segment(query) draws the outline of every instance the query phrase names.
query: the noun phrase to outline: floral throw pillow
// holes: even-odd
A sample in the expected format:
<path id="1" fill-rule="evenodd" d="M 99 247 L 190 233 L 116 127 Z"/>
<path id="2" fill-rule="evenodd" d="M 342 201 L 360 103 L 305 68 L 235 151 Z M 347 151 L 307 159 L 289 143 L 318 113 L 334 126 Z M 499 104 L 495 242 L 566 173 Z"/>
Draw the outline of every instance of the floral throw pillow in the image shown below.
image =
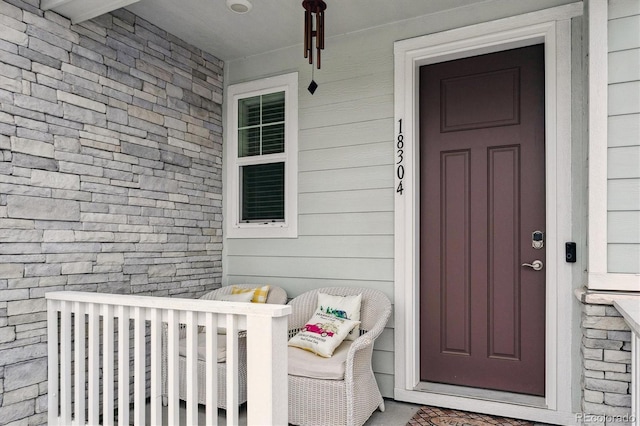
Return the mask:
<path id="1" fill-rule="evenodd" d="M 345 339 L 346 335 L 360 322 L 347 319 L 339 318 L 322 312 L 318 309 L 297 335 L 290 339 L 288 345 L 293 347 L 297 347 L 314 353 L 322 357 L 328 358 L 332 356 L 335 350 Z"/>
<path id="2" fill-rule="evenodd" d="M 356 321 L 360 321 L 360 315 L 362 294 L 351 296 L 347 296 L 331 295 L 323 293 L 318 293 L 318 304 L 317 308 L 326 314 L 333 315 L 337 317 Z M 355 340 L 355 338 L 359 337 L 359 326 L 357 326 L 352 330 L 351 330 L 345 340 Z"/>

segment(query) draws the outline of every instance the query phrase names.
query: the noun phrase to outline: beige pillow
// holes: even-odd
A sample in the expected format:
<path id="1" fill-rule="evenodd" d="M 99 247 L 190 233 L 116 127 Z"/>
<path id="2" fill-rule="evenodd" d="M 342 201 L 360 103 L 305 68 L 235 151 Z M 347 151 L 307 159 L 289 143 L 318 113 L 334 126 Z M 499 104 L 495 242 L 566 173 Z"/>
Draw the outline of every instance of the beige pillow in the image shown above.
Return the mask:
<path id="1" fill-rule="evenodd" d="M 298 376 L 328 380 L 344 380 L 348 352 L 353 342 L 344 340 L 335 350 L 333 354 L 330 358 L 325 358 L 319 357 L 311 352 L 294 347 L 288 347 L 288 375 Z"/>
<path id="2" fill-rule="evenodd" d="M 216 295 L 215 300 L 222 301 L 239 302 L 243 302 L 250 303 L 254 296 L 254 290 L 250 290 L 250 291 L 242 293 L 234 294 L 226 294 Z"/>
<path id="3" fill-rule="evenodd" d="M 290 339 L 288 345 L 309 351 L 326 358 L 331 357 L 334 351 L 343 341 L 347 335 L 360 322 L 347 319 L 339 318 L 333 315 L 329 315 L 322 312 L 318 309 L 297 335 Z"/>
<path id="4" fill-rule="evenodd" d="M 239 294 L 248 292 L 252 292 L 253 296 L 251 302 L 254 303 L 266 303 L 268 294 L 271 285 L 266 285 L 261 287 L 253 288 L 247 288 L 239 287 L 234 285 L 232 288 L 232 295 Z"/>
<path id="5" fill-rule="evenodd" d="M 348 319 L 356 321 L 360 321 L 360 315 L 362 294 L 351 296 L 330 295 L 322 293 L 318 293 L 318 309 L 327 314 L 333 315 L 339 318 Z M 359 335 L 359 324 L 351 330 L 345 340 L 355 340 Z"/>

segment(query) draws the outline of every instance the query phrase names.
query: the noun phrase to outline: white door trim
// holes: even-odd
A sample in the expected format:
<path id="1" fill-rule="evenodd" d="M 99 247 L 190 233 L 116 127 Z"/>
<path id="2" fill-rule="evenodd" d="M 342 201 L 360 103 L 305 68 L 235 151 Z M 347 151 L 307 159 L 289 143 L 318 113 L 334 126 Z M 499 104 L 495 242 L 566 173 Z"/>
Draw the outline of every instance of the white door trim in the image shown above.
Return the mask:
<path id="1" fill-rule="evenodd" d="M 395 43 L 395 89 L 396 189 L 401 182 L 404 192 L 395 194 L 395 399 L 435 405 L 561 424 L 574 424 L 571 390 L 573 365 L 571 343 L 572 314 L 572 270 L 564 261 L 564 243 L 571 240 L 571 18 L 582 15 L 582 2 L 402 41 Z M 419 382 L 419 230 L 420 206 L 418 91 L 419 66 L 531 45 L 540 43 L 545 44 L 545 79 L 546 185 L 547 219 L 546 238 L 547 255 L 545 266 L 547 287 L 546 302 L 546 385 L 545 408 L 474 399 L 414 390 Z M 402 137 L 398 126 L 402 119 Z"/>

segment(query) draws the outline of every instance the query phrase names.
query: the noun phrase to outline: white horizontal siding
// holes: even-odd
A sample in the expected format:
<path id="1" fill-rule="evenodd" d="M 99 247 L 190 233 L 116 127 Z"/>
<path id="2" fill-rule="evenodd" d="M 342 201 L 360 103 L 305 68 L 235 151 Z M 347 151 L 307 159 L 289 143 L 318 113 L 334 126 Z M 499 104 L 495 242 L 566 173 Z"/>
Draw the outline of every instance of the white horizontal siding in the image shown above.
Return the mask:
<path id="1" fill-rule="evenodd" d="M 613 19 L 626 17 L 634 15 L 640 15 L 640 3 L 636 0 L 609 0 L 608 12 L 609 14 L 609 19 Z"/>
<path id="2" fill-rule="evenodd" d="M 306 108 L 301 108 L 299 124 L 300 129 L 323 128 L 329 126 L 357 122 L 389 118 L 393 116 L 393 95 L 389 94 L 384 94 L 379 96 L 373 96 L 362 99 L 350 100 Z"/>
<path id="3" fill-rule="evenodd" d="M 609 179 L 640 178 L 640 146 L 631 146 L 627 147 L 620 147 L 610 148 L 608 151 L 608 175 Z"/>
<path id="4" fill-rule="evenodd" d="M 393 190 L 388 188 L 383 189 L 376 189 L 353 191 L 311 193 L 299 194 L 299 214 L 316 213 L 335 213 L 358 212 L 376 212 L 393 211 Z"/>
<path id="5" fill-rule="evenodd" d="M 361 145 L 337 147 L 299 152 L 299 172 L 324 170 L 347 169 L 355 169 L 361 167 L 366 167 L 384 165 L 392 166 L 394 162 L 393 153 L 393 148 L 388 141 L 385 142 L 369 143 Z M 385 171 L 393 177 L 393 168 L 391 167 Z"/>
<path id="6" fill-rule="evenodd" d="M 369 287 L 383 291 L 393 303 L 394 162 L 393 45 L 395 41 L 565 4 L 574 0 L 538 0 L 534 2 L 515 2 L 511 0 L 493 0 L 476 5 L 340 36 L 328 35 L 322 57 L 322 69 L 314 71 L 314 80 L 320 85 L 313 96 L 306 89 L 312 78 L 311 68 L 303 57 L 301 45 L 225 63 L 225 84 L 232 84 L 295 71 L 299 71 L 299 171 L 298 180 L 299 238 L 277 240 L 225 239 L 224 278 L 226 283 L 268 283 L 284 287 L 291 298 L 307 290 L 327 286 Z M 393 317 L 375 347 L 373 365 L 383 396 L 393 397 Z M 329 31 L 331 21 L 329 4 L 327 27 Z"/>
<path id="7" fill-rule="evenodd" d="M 609 52 L 613 52 L 622 50 L 633 49 L 640 47 L 640 33 L 637 28 L 640 28 L 640 15 L 633 15 L 609 20 L 608 35 L 608 40 Z"/>
<path id="8" fill-rule="evenodd" d="M 267 253 L 272 253 L 278 257 L 296 258 L 300 257 L 327 258 L 360 258 L 393 259 L 393 237 L 384 235 L 352 235 L 344 236 L 324 235 L 322 236 L 303 236 L 295 240 L 281 239 L 263 239 L 254 241 L 246 240 L 241 240 L 236 244 L 231 245 L 227 253 L 230 256 L 261 256 Z"/>
<path id="9" fill-rule="evenodd" d="M 383 166 L 365 166 L 355 169 L 346 167 L 341 169 L 332 169 L 304 172 L 299 173 L 299 192 L 304 193 L 370 189 L 383 188 L 393 188 L 394 183 L 393 176 L 393 166 L 390 164 Z M 387 158 L 392 158 L 388 154 Z M 338 159 L 336 163 L 341 162 Z"/>
<path id="10" fill-rule="evenodd" d="M 364 236 L 371 235 L 387 235 L 393 237 L 393 225 L 394 217 L 393 212 L 363 212 L 359 213 L 342 213 L 320 214 L 310 214 L 300 215 L 299 220 L 299 225 L 300 235 L 360 235 Z"/>
<path id="11" fill-rule="evenodd" d="M 640 72 L 640 49 L 630 49 L 610 53 L 608 56 L 610 72 L 608 76 L 610 84 L 636 81 Z"/>
<path id="12" fill-rule="evenodd" d="M 608 205 L 609 211 L 636 211 L 640 210 L 640 179 L 617 179 L 608 181 Z"/>
<path id="13" fill-rule="evenodd" d="M 640 113 L 635 114 L 629 114 L 618 116 L 610 116 L 608 119 L 608 147 L 629 146 L 636 146 L 640 140 Z"/>
<path id="14" fill-rule="evenodd" d="M 618 83 L 609 85 L 608 98 L 609 96 L 609 107 L 608 111 L 610 116 L 629 114 L 637 114 L 640 110 L 640 81 L 629 81 L 631 82 Z"/>
<path id="15" fill-rule="evenodd" d="M 385 374 L 393 375 L 394 369 L 393 356 L 393 352 L 376 350 L 373 354 L 372 360 L 372 364 L 374 371 Z"/>
<path id="16" fill-rule="evenodd" d="M 640 244 L 608 244 L 608 262 L 609 272 L 613 273 L 636 274 L 640 271 Z"/>
<path id="17" fill-rule="evenodd" d="M 393 117 L 385 119 L 380 119 L 363 121 L 338 125 L 326 126 L 321 129 L 301 129 L 299 133 L 299 147 L 300 151 L 337 147 L 342 147 L 389 141 L 393 136 Z"/>
<path id="18" fill-rule="evenodd" d="M 608 35 L 609 55 L 609 86 L 608 155 L 607 159 L 608 183 L 608 214 L 607 218 L 608 270 L 613 273 L 640 273 L 640 2 L 636 0 L 609 0 L 609 17 Z"/>
<path id="19" fill-rule="evenodd" d="M 300 98 L 309 98 L 300 106 L 303 108 L 311 108 L 325 105 L 334 106 L 334 99 L 358 99 L 363 97 L 363 94 L 393 95 L 393 87 L 387 83 L 394 78 L 392 69 L 387 66 L 388 59 L 382 53 L 378 48 L 377 54 L 381 54 L 381 56 L 377 61 L 385 68 L 376 68 L 372 67 L 367 70 L 359 70 L 354 74 L 352 69 L 346 70 L 344 77 L 348 78 L 341 79 L 337 74 L 339 71 L 332 67 L 331 71 L 331 81 L 322 82 L 319 77 L 320 87 L 317 92 L 323 96 L 309 96 L 307 89 L 308 84 L 299 86 Z"/>
<path id="20" fill-rule="evenodd" d="M 243 275 L 256 276 L 282 277 L 293 276 L 303 278 L 345 280 L 393 281 L 393 259 L 351 258 L 342 258 L 338 257 L 328 258 L 313 258 L 297 257 L 293 259 L 285 257 L 276 257 L 263 255 L 259 257 L 255 256 L 230 256 L 228 265 L 230 269 L 243 271 Z"/>
<path id="21" fill-rule="evenodd" d="M 609 212 L 608 217 L 609 244 L 634 244 L 640 241 L 640 211 L 617 211 L 613 212 Z"/>

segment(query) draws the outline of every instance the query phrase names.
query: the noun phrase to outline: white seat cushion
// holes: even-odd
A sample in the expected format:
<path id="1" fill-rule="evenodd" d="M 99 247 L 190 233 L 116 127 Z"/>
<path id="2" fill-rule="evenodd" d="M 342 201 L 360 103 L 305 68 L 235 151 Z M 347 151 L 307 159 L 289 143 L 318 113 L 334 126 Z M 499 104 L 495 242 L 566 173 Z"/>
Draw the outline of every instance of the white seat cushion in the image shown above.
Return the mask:
<path id="1" fill-rule="evenodd" d="M 218 347 L 217 356 L 217 362 L 221 363 L 226 361 L 226 335 L 218 334 L 217 337 L 217 343 Z M 199 360 L 205 361 L 206 357 L 206 333 L 198 333 L 198 349 L 197 351 Z M 185 357 L 186 357 L 186 338 L 179 339 L 179 355 Z"/>
<path id="2" fill-rule="evenodd" d="M 330 358 L 324 358 L 304 349 L 288 346 L 288 374 L 290 375 L 329 380 L 344 380 L 347 354 L 350 347 L 353 341 L 344 340 L 336 349 Z"/>

